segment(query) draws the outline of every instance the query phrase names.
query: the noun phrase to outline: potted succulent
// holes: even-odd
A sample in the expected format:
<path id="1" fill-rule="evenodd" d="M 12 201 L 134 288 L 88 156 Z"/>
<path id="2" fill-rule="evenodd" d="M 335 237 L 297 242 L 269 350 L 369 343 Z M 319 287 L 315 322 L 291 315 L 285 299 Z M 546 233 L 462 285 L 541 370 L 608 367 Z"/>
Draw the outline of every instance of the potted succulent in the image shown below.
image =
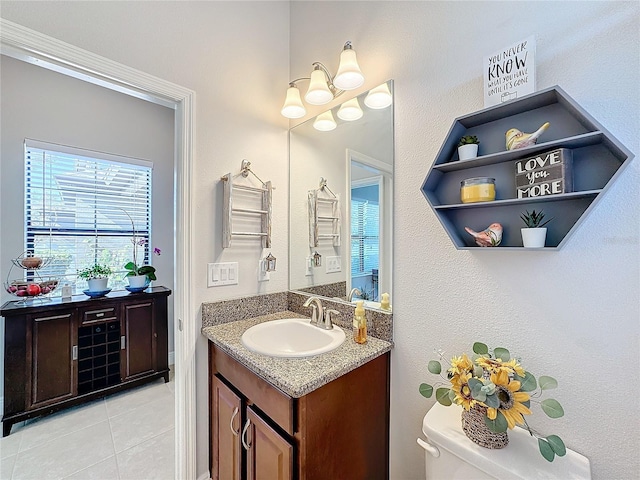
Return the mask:
<path id="1" fill-rule="evenodd" d="M 523 246 L 527 248 L 540 248 L 545 246 L 547 230 L 546 226 L 552 219 L 547 220 L 543 222 L 545 215 L 543 211 L 536 212 L 534 209 L 530 214 L 528 211 L 520 216 L 527 227 L 521 229 L 521 231 L 523 242 Z"/>
<path id="2" fill-rule="evenodd" d="M 101 292 L 107 290 L 108 277 L 113 273 L 110 267 L 106 265 L 94 264 L 93 266 L 82 269 L 77 274 L 78 277 L 87 281 L 88 285 L 88 290 L 92 292 Z"/>
<path id="3" fill-rule="evenodd" d="M 477 157 L 478 151 L 479 139 L 474 135 L 467 135 L 460 138 L 458 145 L 458 152 L 459 160 L 465 160 Z"/>

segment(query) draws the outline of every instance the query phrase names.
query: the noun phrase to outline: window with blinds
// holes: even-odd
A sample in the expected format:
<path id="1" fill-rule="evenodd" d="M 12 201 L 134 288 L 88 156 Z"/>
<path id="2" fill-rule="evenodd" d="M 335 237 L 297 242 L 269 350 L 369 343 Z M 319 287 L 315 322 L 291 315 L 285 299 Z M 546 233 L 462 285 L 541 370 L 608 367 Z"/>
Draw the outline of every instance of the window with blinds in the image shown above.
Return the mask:
<path id="1" fill-rule="evenodd" d="M 151 231 L 151 184 L 152 164 L 144 161 L 33 141 L 25 141 L 25 250 L 38 256 L 51 258 L 51 262 L 36 273 L 42 277 L 51 277 L 73 285 L 80 291 L 87 286 L 76 276 L 77 271 L 97 263 L 109 265 L 114 272 L 109 284 L 112 289 L 124 286 L 124 265 L 133 259 L 133 233 L 145 240 L 144 245 L 138 246 L 137 256 L 138 266 L 148 262 Z"/>
<path id="2" fill-rule="evenodd" d="M 352 198 L 351 205 L 351 273 L 353 276 L 364 275 L 370 275 L 373 269 L 379 269 L 379 204 L 366 200 L 356 199 Z"/>

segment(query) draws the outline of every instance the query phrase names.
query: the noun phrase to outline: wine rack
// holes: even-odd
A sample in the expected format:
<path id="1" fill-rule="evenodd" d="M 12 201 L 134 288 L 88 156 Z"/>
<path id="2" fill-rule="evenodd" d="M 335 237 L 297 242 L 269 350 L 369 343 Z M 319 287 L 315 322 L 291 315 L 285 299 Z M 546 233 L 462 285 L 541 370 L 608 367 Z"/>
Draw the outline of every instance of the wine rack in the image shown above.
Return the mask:
<path id="1" fill-rule="evenodd" d="M 120 353 L 122 341 L 119 320 L 97 323 L 79 327 L 78 332 L 78 395 L 121 383 L 121 374 Z"/>

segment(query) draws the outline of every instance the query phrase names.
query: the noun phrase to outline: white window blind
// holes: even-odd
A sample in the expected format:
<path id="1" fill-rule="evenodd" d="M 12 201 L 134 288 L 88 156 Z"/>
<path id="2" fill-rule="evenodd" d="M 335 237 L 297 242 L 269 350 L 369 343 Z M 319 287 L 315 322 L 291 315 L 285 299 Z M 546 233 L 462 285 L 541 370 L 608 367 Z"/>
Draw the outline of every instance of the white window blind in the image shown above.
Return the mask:
<path id="1" fill-rule="evenodd" d="M 351 271 L 352 275 L 358 275 L 371 274 L 373 269 L 379 269 L 379 204 L 368 201 L 364 201 L 356 199 L 352 199 L 351 204 Z"/>
<path id="2" fill-rule="evenodd" d="M 152 163 L 131 159 L 130 163 L 121 157 L 35 142 L 25 141 L 25 250 L 40 256 L 53 258 L 49 265 L 38 271 L 38 275 L 54 277 L 75 285 L 77 291 L 85 287 L 76 277 L 76 271 L 97 263 L 109 265 L 115 272 L 110 282 L 111 288 L 123 285 L 124 264 L 133 259 L 133 233 L 147 242 L 138 248 L 138 264 L 148 263 L 151 231 L 151 185 Z"/>

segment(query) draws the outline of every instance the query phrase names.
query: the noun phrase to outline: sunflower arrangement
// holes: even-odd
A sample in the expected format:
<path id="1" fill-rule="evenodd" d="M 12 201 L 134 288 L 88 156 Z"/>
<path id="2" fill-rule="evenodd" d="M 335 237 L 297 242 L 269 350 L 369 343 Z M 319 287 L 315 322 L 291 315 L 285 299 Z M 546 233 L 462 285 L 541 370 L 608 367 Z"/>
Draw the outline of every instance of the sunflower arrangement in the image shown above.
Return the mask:
<path id="1" fill-rule="evenodd" d="M 418 389 L 425 398 L 431 398 L 435 387 L 436 400 L 444 406 L 459 405 L 467 412 L 473 409 L 483 411 L 485 426 L 492 432 L 498 434 L 518 426 L 527 430 L 530 434 L 538 439 L 540 453 L 547 461 L 552 462 L 556 455 L 563 456 L 567 453 L 563 442 L 556 434 L 544 437 L 531 430 L 524 415 L 531 415 L 531 402 L 539 403 L 542 410 L 551 418 L 561 418 L 564 414 L 563 408 L 557 400 L 551 399 L 539 400 L 543 391 L 557 387 L 557 381 L 552 377 L 540 376 L 538 380 L 529 372 L 524 369 L 516 358 L 511 358 L 510 352 L 505 348 L 495 348 L 491 353 L 486 344 L 476 342 L 473 346 L 474 355 L 470 358 L 465 354 L 451 358 L 445 377 L 442 370 L 443 351 L 438 352 L 440 360 L 431 360 L 427 366 L 430 373 L 440 375 L 450 384 L 440 382 L 433 385 L 422 383 Z"/>

